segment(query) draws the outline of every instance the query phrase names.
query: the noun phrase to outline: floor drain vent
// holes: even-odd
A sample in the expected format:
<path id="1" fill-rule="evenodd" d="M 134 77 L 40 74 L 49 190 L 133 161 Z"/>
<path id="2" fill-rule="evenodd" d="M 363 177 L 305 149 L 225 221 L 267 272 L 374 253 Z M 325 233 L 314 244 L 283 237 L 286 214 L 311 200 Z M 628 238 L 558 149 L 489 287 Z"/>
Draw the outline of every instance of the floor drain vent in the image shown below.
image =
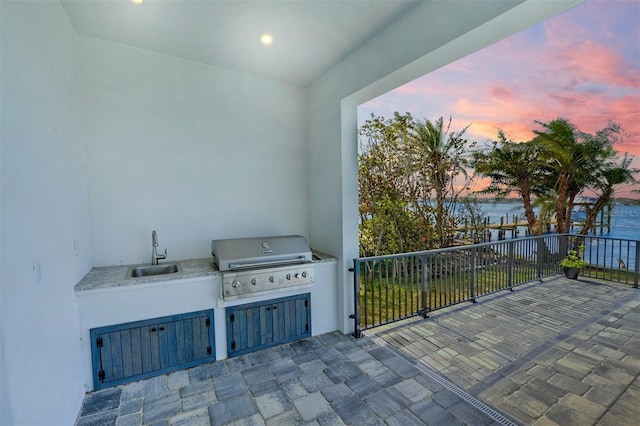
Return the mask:
<path id="1" fill-rule="evenodd" d="M 466 392 L 459 387 L 435 372 L 420 360 L 416 360 L 403 353 L 380 338 L 372 338 L 379 345 L 385 347 L 412 364 L 427 376 L 434 380 L 488 416 L 495 421 L 504 426 L 518 426 L 518 424 L 509 419 L 484 403 Z"/>

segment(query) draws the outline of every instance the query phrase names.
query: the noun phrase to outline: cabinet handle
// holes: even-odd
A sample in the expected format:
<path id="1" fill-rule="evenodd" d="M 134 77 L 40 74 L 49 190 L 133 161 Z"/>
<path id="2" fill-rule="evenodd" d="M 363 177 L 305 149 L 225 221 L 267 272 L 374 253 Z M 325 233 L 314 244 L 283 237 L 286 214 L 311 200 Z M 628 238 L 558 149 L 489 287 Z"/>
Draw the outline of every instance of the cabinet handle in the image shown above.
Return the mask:
<path id="1" fill-rule="evenodd" d="M 273 306 L 273 309 L 276 310 L 277 308 L 277 306 Z"/>
<path id="2" fill-rule="evenodd" d="M 160 331 L 164 331 L 165 329 L 165 327 L 160 327 L 159 329 Z"/>
<path id="3" fill-rule="evenodd" d="M 156 328 L 151 328 L 150 330 L 151 332 L 155 332 L 156 330 Z"/>

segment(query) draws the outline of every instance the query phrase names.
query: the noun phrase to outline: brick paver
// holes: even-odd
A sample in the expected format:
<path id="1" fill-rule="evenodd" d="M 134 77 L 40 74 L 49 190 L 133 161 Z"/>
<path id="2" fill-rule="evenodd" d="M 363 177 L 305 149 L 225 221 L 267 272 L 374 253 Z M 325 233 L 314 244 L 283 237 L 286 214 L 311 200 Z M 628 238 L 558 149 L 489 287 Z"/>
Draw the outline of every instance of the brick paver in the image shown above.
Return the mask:
<path id="1" fill-rule="evenodd" d="M 282 425 L 310 424 L 353 425 L 370 424 L 409 425 L 432 424 L 433 419 L 438 419 L 440 425 L 478 424 L 483 425 L 495 423 L 493 419 L 459 398 L 388 348 L 379 346 L 371 338 L 356 339 L 336 332 L 177 372 L 87 394 L 77 422 L 77 426 L 96 425 L 136 426 L 147 425 Z"/>
<path id="2" fill-rule="evenodd" d="M 415 319 L 374 331 L 376 335 L 408 356 L 414 358 L 497 410 L 521 424 L 552 425 L 636 425 L 640 420 L 640 407 L 637 403 L 640 392 L 640 290 L 586 279 L 575 281 L 555 277 L 547 282 L 520 287 L 512 294 L 503 294 L 480 300 L 478 304 L 455 307 L 426 319 Z"/>
<path id="3" fill-rule="evenodd" d="M 136 426 L 147 425 L 280 425 L 287 424 L 486 425 L 508 424 L 559 425 L 635 425 L 640 416 L 640 291 L 587 280 L 571 281 L 559 278 L 530 285 L 436 313 L 426 319 L 413 319 L 367 332 L 372 335 L 357 339 L 335 332 L 145 380 L 88 394 L 78 415 L 77 426 L 96 425 Z"/>

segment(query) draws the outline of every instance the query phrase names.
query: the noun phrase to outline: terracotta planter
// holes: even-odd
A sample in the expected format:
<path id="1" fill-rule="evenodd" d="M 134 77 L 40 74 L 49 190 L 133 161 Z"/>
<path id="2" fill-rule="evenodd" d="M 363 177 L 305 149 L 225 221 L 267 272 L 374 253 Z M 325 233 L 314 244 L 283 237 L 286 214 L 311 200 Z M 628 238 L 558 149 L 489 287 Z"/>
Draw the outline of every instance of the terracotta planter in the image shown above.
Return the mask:
<path id="1" fill-rule="evenodd" d="M 580 269 L 578 268 L 565 267 L 564 269 L 565 277 L 569 279 L 576 279 L 578 278 Z"/>

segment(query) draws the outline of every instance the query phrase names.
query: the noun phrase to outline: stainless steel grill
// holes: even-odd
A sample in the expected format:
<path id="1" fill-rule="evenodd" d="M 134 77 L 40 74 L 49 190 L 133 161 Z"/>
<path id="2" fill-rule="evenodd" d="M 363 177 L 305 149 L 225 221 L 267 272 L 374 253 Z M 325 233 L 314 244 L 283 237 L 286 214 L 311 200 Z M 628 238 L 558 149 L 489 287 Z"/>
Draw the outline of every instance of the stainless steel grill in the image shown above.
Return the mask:
<path id="1" fill-rule="evenodd" d="M 226 300 L 231 300 L 270 293 L 314 283 L 314 270 L 311 250 L 305 238 L 298 235 L 280 236 L 216 240 L 212 240 L 212 254 L 214 258 L 214 262 L 222 274 L 222 297 Z"/>

